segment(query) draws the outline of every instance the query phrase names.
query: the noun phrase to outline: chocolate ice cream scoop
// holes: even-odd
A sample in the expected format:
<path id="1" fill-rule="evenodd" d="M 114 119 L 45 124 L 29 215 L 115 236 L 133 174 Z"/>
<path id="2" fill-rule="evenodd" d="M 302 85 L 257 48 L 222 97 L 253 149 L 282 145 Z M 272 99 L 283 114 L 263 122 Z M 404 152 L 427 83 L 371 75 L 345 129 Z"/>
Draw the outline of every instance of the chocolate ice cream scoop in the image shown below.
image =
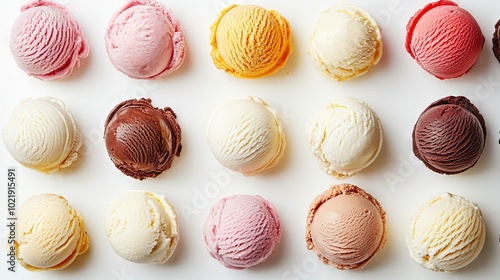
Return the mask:
<path id="1" fill-rule="evenodd" d="M 500 21 L 499 19 L 495 25 L 495 32 L 494 30 L 492 41 L 493 45 L 492 49 L 495 56 L 500 63 Z"/>
<path id="2" fill-rule="evenodd" d="M 126 175 L 141 180 L 150 177 L 154 178 L 170 167 L 175 156 L 179 156 L 182 148 L 181 141 L 181 129 L 176 119 L 176 115 L 172 109 L 168 107 L 161 109 L 153 107 L 150 99 L 143 98 L 139 100 L 135 99 L 128 100 L 119 104 L 111 111 L 106 120 L 104 136 L 108 153 L 115 166 Z"/>
<path id="3" fill-rule="evenodd" d="M 449 175 L 463 172 L 474 166 L 479 159 L 484 149 L 486 138 L 486 128 L 484 119 L 477 108 L 466 97 L 460 96 L 449 96 L 436 101 L 427 107 L 417 121 L 414 127 L 412 136 L 413 140 L 413 151 L 416 157 L 420 159 L 430 169 L 435 172 Z"/>

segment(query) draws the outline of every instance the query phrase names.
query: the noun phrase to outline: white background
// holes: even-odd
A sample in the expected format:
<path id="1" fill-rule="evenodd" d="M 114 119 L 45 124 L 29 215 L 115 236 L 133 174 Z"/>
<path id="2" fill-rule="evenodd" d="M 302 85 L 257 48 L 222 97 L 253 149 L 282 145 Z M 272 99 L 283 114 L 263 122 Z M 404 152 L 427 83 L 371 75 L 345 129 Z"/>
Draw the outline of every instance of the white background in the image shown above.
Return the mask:
<path id="1" fill-rule="evenodd" d="M 477 19 L 485 37 L 484 48 L 476 64 L 465 77 L 441 81 L 424 71 L 411 59 L 404 47 L 406 22 L 426 1 L 383 0 L 371 1 L 280 1 L 276 0 L 246 1 L 223 0 L 207 1 L 161 1 L 171 8 L 182 25 L 186 38 L 187 56 L 181 68 L 171 75 L 149 82 L 131 79 L 114 69 L 107 57 L 104 46 L 104 31 L 111 17 L 124 1 L 67 0 L 59 2 L 67 5 L 81 26 L 90 45 L 90 55 L 69 78 L 59 81 L 41 81 L 28 76 L 17 67 L 9 51 L 9 32 L 23 1 L 0 1 L 0 73 L 1 79 L 0 126 L 4 126 L 13 108 L 27 97 L 53 96 L 64 101 L 77 120 L 84 137 L 84 146 L 78 161 L 70 169 L 47 175 L 20 166 L 0 144 L 0 182 L 3 186 L 0 197 L 0 242 L 5 245 L 7 233 L 6 176 L 8 166 L 17 168 L 19 203 L 34 194 L 49 192 L 63 195 L 85 217 L 91 248 L 64 271 L 31 273 L 17 264 L 17 273 L 7 272 L 5 250 L 0 258 L 0 279 L 94 279 L 117 280 L 161 279 L 435 279 L 443 280 L 494 279 L 500 274 L 500 234 L 498 177 L 500 166 L 499 124 L 500 118 L 500 65 L 493 55 L 491 39 L 496 21 L 500 18 L 500 1 L 456 1 Z M 361 271 L 340 271 L 320 263 L 312 252 L 307 250 L 304 239 L 306 217 L 310 201 L 331 185 L 341 182 L 323 173 L 307 147 L 305 127 L 312 114 L 331 100 L 340 96 L 352 96 L 368 102 L 379 115 L 384 127 L 384 146 L 379 158 L 367 169 L 345 181 L 362 187 L 378 199 L 387 212 L 387 246 Z M 251 80 L 234 78 L 215 68 L 210 57 L 209 28 L 220 10 L 231 3 L 254 3 L 280 12 L 291 24 L 294 49 L 285 67 L 272 76 Z M 172 106 L 182 127 L 183 149 L 180 157 L 174 160 L 172 168 L 156 178 L 139 181 L 126 176 L 116 169 L 108 157 L 103 140 L 103 123 L 109 111 L 121 100 L 148 96 L 156 107 Z M 483 212 L 487 230 L 486 243 L 479 257 L 467 267 L 453 274 L 427 271 L 412 261 L 406 248 L 405 238 L 416 209 L 432 195 L 445 191 L 462 195 L 479 204 Z M 228 100 L 254 94 L 282 113 L 288 143 L 284 156 L 275 168 L 252 177 L 247 177 L 227 171 L 213 157 L 204 136 L 208 118 L 215 108 Z M 227 269 L 209 256 L 204 247 L 202 227 L 210 207 L 221 197 L 237 193 L 259 194 L 274 204 L 280 216 L 283 229 L 282 240 L 268 261 L 255 267 L 241 271 Z M 423 109 L 432 102 L 447 95 L 464 95 L 470 98 L 485 117 L 488 132 L 485 150 L 476 166 L 463 174 L 448 176 L 433 173 L 417 161 L 411 151 L 411 134 L 414 123 Z M 172 258 L 164 265 L 150 265 L 130 263 L 117 256 L 107 242 L 103 227 L 103 214 L 110 200 L 129 189 L 147 189 L 167 196 L 179 212 L 181 236 L 179 245 Z M 383 29 L 384 53 L 381 61 L 364 76 L 340 83 L 328 80 L 313 67 L 311 58 L 307 53 L 307 43 L 316 21 L 322 11 L 338 3 L 358 4 L 374 16 Z"/>

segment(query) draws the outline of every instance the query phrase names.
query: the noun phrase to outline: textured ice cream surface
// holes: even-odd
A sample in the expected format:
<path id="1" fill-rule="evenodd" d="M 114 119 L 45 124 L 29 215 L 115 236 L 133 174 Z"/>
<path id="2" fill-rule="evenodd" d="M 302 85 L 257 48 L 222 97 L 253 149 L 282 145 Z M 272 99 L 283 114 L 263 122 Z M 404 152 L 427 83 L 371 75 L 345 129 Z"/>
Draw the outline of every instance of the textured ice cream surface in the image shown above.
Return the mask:
<path id="1" fill-rule="evenodd" d="M 371 107 L 363 101 L 354 98 L 346 97 L 342 97 L 334 100 L 317 112 L 310 120 L 307 127 L 308 144 L 311 152 L 319 161 L 322 170 L 338 179 L 344 179 L 354 175 L 371 164 L 376 158 L 380 152 L 383 142 L 383 131 L 381 123 L 378 117 Z"/>
<path id="2" fill-rule="evenodd" d="M 291 29 L 287 20 L 276 11 L 272 10 L 267 10 L 262 7 L 253 5 L 231 5 L 223 10 L 211 27 L 210 43 L 212 48 L 211 55 L 215 66 L 234 76 L 241 78 L 256 78 L 272 74 L 284 66 L 292 50 L 291 34 Z"/>
<path id="3" fill-rule="evenodd" d="M 16 242 L 17 258 L 20 264 L 29 271 L 48 270 L 59 270 L 67 267 L 75 260 L 77 256 L 86 252 L 89 246 L 89 240 L 84 221 L 81 215 L 69 205 L 67 200 L 63 197 L 55 194 L 46 193 L 44 194 L 34 195 L 30 197 L 20 205 L 17 214 L 17 237 Z"/>
<path id="4" fill-rule="evenodd" d="M 179 68 L 184 60 L 186 48 L 183 33 L 179 22 L 174 16 L 172 11 L 160 2 L 147 0 L 131 0 L 116 12 L 107 28 L 105 38 L 106 51 L 110 60 L 116 69 L 122 72 L 132 78 L 139 79 L 156 79 L 164 75 L 171 73 Z"/>
<path id="5" fill-rule="evenodd" d="M 24 100 L 20 105 L 14 109 L 3 130 L 2 137 L 5 147 L 15 160 L 27 167 L 45 173 L 50 173 L 69 166 L 77 159 L 79 150 L 82 144 L 82 137 L 75 120 L 62 101 L 51 97 L 41 97 Z"/>
<path id="6" fill-rule="evenodd" d="M 106 147 L 110 158 L 118 169 L 128 176 L 141 180 L 156 177 L 164 171 L 170 168 L 175 157 L 180 156 L 182 147 L 181 142 L 181 129 L 176 119 L 176 115 L 173 110 L 169 107 L 162 109 L 153 107 L 150 99 L 127 99 L 114 107 L 106 119 L 104 135 Z"/>
<path id="7" fill-rule="evenodd" d="M 255 97 L 247 97 L 245 98 L 232 100 L 224 104 L 213 113 L 208 123 L 206 135 L 210 148 L 214 156 L 222 165 L 231 170 L 239 172 L 247 176 L 251 176 L 276 165 L 283 153 L 286 145 L 284 129 L 277 111 L 270 107 L 262 99 Z"/>
<path id="8" fill-rule="evenodd" d="M 129 261 L 137 263 L 165 263 L 172 255 L 178 243 L 179 237 L 178 215 L 175 209 L 165 196 L 148 191 L 138 190 L 130 190 L 121 194 L 112 201 L 108 207 L 105 217 L 105 230 L 108 241 L 116 253 L 123 258 Z"/>
<path id="9" fill-rule="evenodd" d="M 345 81 L 359 76 L 364 74 L 374 65 L 378 63 L 382 56 L 383 52 L 383 44 L 381 31 L 375 20 L 364 10 L 359 7 L 351 5 L 338 5 L 328 9 L 323 12 L 316 23 L 313 33 L 309 41 L 308 52 L 312 57 L 315 65 L 326 77 L 338 81 Z"/>
<path id="10" fill-rule="evenodd" d="M 386 241 L 386 225 L 385 212 L 377 200 L 359 187 L 349 184 L 340 184 L 331 187 L 313 200 L 310 206 L 307 219 L 306 236 L 307 249 L 314 251 L 322 262 L 342 270 L 361 269 L 367 265 L 384 246 Z"/>
<path id="11" fill-rule="evenodd" d="M 494 31 L 492 39 L 492 43 L 493 45 L 492 49 L 495 56 L 500 63 L 500 20 L 498 20 L 494 27 L 495 28 Z"/>
<path id="12" fill-rule="evenodd" d="M 281 225 L 277 212 L 270 202 L 259 196 L 246 195 L 241 194 L 237 195 L 233 195 L 223 198 L 213 206 L 205 222 L 204 229 L 204 239 L 206 247 L 210 255 L 226 267 L 233 269 L 244 269 L 261 263 L 268 259 L 281 239 Z"/>
<path id="13" fill-rule="evenodd" d="M 486 138 L 486 127 L 484 118 L 476 107 L 465 96 L 448 96 L 434 102 L 425 109 L 418 119 L 414 127 L 412 135 L 413 143 L 413 151 L 416 157 L 420 159 L 430 169 L 435 172 L 448 175 L 461 173 L 469 169 L 475 165 L 481 156 L 485 146 Z"/>
<path id="14" fill-rule="evenodd" d="M 75 67 L 79 67 L 80 61 L 88 56 L 89 52 L 89 46 L 78 23 L 68 9 L 62 5 L 49 0 L 36 0 L 26 4 L 21 7 L 21 14 L 15 22 L 12 28 L 10 39 L 10 46 L 11 52 L 18 66 L 29 75 L 37 78 L 41 80 L 54 80 L 66 78 L 70 75 Z"/>
<path id="15" fill-rule="evenodd" d="M 465 75 L 472 68 L 479 56 L 483 47 L 484 41 L 484 37 L 479 25 L 472 15 L 452 1 L 440 0 L 426 5 L 415 14 L 409 21 L 407 25 L 406 43 L 405 45 L 407 51 L 423 69 L 440 79 L 456 78 Z"/>
<path id="16" fill-rule="evenodd" d="M 413 260 L 423 267 L 430 270 L 452 272 L 462 268 L 469 264 L 478 256 L 482 249 L 485 241 L 486 231 L 480 208 L 476 204 L 461 196 L 448 193 L 442 193 L 432 197 L 419 208 L 413 220 L 410 231 L 407 237 L 407 247 Z"/>

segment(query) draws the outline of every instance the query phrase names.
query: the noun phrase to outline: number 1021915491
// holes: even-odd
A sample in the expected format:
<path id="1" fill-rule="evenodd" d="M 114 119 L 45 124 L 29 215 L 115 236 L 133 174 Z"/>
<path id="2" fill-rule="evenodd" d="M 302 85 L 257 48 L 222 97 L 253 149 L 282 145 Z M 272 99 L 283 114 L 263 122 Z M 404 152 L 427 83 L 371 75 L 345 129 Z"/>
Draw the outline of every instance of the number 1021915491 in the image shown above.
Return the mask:
<path id="1" fill-rule="evenodd" d="M 16 190 L 17 184 L 16 169 L 14 168 L 9 168 L 7 172 L 7 204 L 8 210 L 7 208 L 9 219 L 10 217 L 15 218 L 16 214 Z"/>

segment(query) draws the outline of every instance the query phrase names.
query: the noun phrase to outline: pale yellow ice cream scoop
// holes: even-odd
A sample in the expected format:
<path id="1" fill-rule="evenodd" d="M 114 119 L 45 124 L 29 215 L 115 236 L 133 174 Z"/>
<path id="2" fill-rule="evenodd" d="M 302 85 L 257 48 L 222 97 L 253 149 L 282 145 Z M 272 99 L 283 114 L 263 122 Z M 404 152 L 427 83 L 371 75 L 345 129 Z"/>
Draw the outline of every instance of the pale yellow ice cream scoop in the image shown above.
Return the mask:
<path id="1" fill-rule="evenodd" d="M 84 221 L 81 215 L 69 205 L 67 200 L 63 196 L 47 193 L 32 196 L 25 201 L 19 208 L 17 218 L 18 224 L 16 246 L 19 263 L 25 268 L 31 271 L 44 270 L 59 270 L 64 268 L 71 264 L 77 256 L 86 252 L 89 246 L 89 240 Z"/>
<path id="2" fill-rule="evenodd" d="M 228 73 L 240 78 L 256 78 L 272 74 L 284 66 L 292 50 L 291 35 L 291 29 L 288 21 L 276 11 L 272 10 L 267 10 L 261 7 L 252 5 L 231 5 L 223 10 L 211 27 L 210 43 L 212 47 L 211 56 L 216 67 L 225 71 Z"/>
<path id="3" fill-rule="evenodd" d="M 371 67 L 379 62 L 383 52 L 383 46 L 381 30 L 374 19 L 365 11 L 357 6 L 349 5 L 338 5 L 324 11 L 317 22 L 309 42 L 308 53 L 312 56 L 315 66 L 328 78 L 338 81 L 343 81 L 348 80 L 366 73 Z"/>
<path id="4" fill-rule="evenodd" d="M 27 167 L 45 173 L 50 173 L 71 165 L 77 158 L 79 150 L 82 144 L 82 137 L 75 120 L 62 101 L 49 97 L 42 97 L 24 100 L 19 106 L 15 108 L 11 116 L 4 127 L 2 135 L 3 141 L 6 148 L 15 160 Z"/>
<path id="5" fill-rule="evenodd" d="M 375 111 L 366 103 L 358 99 L 347 97 L 342 97 L 332 101 L 317 112 L 310 120 L 307 127 L 308 144 L 311 152 L 318 160 L 323 171 L 339 179 L 345 179 L 350 177 L 367 167 L 376 159 L 382 148 L 383 140 L 383 130 L 382 125 Z"/>
<path id="6" fill-rule="evenodd" d="M 172 255 L 177 245 L 179 238 L 178 218 L 177 213 L 165 196 L 148 191 L 138 190 L 130 190 L 123 193 L 117 197 L 111 202 L 105 215 L 105 229 L 106 235 L 110 244 L 117 254 L 126 260 L 137 263 L 165 263 Z"/>
<path id="7" fill-rule="evenodd" d="M 466 266 L 474 260 L 482 250 L 485 240 L 486 233 L 485 226 L 480 209 L 478 205 L 461 196 L 448 193 L 442 193 L 432 197 L 420 207 L 412 223 L 410 232 L 407 237 L 407 246 L 413 260 L 423 267 L 435 271 L 440 271 L 453 272 Z"/>

